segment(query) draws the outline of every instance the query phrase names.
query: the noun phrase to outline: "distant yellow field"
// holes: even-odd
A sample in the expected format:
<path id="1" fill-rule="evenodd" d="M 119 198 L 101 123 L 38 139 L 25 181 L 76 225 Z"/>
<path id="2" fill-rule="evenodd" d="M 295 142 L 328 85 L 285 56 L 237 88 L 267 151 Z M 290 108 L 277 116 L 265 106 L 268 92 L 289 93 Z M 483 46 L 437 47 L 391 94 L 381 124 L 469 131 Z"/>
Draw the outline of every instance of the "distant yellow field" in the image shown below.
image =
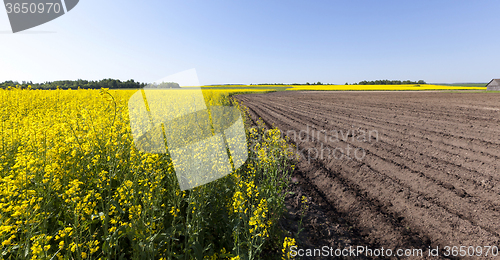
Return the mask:
<path id="1" fill-rule="evenodd" d="M 486 90 L 486 87 L 453 86 L 424 84 L 420 85 L 411 84 L 409 85 L 233 85 L 203 86 L 204 92 L 209 89 L 222 91 L 233 94 L 236 92 L 239 93 L 258 92 L 281 91 L 302 91 L 306 90 L 317 91 L 414 91 L 437 90 Z"/>
<path id="2" fill-rule="evenodd" d="M 415 91 L 428 90 L 486 90 L 486 87 L 468 87 L 452 86 L 434 85 L 430 85 L 424 84 L 426 85 L 306 85 L 294 86 L 286 90 L 320 90 L 327 91 L 325 90 L 338 91 L 406 91 L 411 90 Z"/>

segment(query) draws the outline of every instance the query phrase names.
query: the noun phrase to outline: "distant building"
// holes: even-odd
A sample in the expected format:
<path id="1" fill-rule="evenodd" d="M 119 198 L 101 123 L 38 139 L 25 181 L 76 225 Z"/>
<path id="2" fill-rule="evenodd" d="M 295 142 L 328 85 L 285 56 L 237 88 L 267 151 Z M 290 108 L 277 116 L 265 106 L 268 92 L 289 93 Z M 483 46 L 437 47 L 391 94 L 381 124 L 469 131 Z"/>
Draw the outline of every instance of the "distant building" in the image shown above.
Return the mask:
<path id="1" fill-rule="evenodd" d="M 493 90 L 500 91 L 500 79 L 492 79 L 487 85 L 487 90 Z"/>

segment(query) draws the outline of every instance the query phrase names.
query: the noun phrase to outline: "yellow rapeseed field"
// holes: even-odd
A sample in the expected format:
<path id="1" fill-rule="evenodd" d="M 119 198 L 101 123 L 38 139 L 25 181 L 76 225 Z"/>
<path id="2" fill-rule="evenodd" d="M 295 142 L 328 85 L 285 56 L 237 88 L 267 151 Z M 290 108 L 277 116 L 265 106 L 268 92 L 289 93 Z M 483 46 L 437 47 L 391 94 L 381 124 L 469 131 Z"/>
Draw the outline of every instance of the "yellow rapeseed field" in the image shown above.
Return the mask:
<path id="1" fill-rule="evenodd" d="M 246 128 L 246 135 L 249 146 L 249 158 L 243 166 L 226 177 L 186 191 L 180 191 L 170 155 L 139 152 L 134 144 L 130 126 L 127 101 L 137 90 L 36 90 L 12 88 L 0 91 L 0 254 L 5 259 L 257 259 L 264 248 L 269 246 L 269 241 L 282 238 L 276 224 L 284 209 L 284 197 L 291 169 L 290 159 L 293 155 L 277 129 L 266 130 L 262 127 Z M 203 94 L 207 105 L 230 105 L 229 93 L 243 90 L 204 90 Z M 284 245 L 291 244 L 290 239 L 286 238 Z"/>
<path id="2" fill-rule="evenodd" d="M 486 90 L 486 87 L 472 87 L 450 86 L 425 84 L 421 85 L 306 85 L 294 86 L 288 90 L 294 90 L 299 91 L 306 90 L 339 91 L 414 91 L 437 90 Z"/>

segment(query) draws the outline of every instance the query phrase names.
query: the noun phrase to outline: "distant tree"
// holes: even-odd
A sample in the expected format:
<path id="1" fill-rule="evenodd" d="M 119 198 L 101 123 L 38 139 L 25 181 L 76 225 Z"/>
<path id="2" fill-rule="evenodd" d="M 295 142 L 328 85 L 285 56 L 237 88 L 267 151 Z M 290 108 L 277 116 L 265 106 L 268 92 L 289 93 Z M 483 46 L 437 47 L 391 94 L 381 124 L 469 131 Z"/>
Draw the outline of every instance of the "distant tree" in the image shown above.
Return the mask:
<path id="1" fill-rule="evenodd" d="M 156 88 L 160 89 L 173 88 L 180 88 L 179 84 L 174 82 L 163 82 L 159 84 L 154 83 L 149 85 L 148 88 Z"/>
<path id="2" fill-rule="evenodd" d="M 121 82 L 120 80 L 112 79 L 105 79 L 98 81 L 90 81 L 79 79 L 74 81 L 68 80 L 58 81 L 39 83 L 27 82 L 25 81 L 22 83 L 11 81 L 6 81 L 0 84 L 0 88 L 14 87 L 18 86 L 22 88 L 27 88 L 29 84 L 34 89 L 55 89 L 58 87 L 62 89 L 67 89 L 69 88 L 76 89 L 79 87 L 83 89 L 118 88 L 142 88 L 147 84 L 143 83 L 136 82 L 132 79 L 125 82 Z"/>
<path id="3" fill-rule="evenodd" d="M 356 84 L 363 85 L 390 85 L 413 84 L 426 84 L 425 81 L 421 80 L 418 81 L 418 82 L 407 80 L 403 81 L 399 80 L 386 80 L 388 79 L 384 80 L 366 81 L 361 81 L 358 83 Z"/>

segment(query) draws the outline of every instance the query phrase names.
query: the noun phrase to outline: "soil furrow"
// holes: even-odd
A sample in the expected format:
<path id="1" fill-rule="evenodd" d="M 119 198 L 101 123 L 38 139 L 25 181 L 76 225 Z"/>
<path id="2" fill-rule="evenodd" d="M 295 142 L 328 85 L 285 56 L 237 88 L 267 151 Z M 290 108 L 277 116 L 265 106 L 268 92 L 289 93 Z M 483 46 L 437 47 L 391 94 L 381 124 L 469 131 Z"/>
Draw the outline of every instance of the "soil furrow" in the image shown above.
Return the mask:
<path id="1" fill-rule="evenodd" d="M 306 141 L 295 138 L 296 145 L 304 154 L 298 162 L 298 170 L 321 195 L 336 211 L 343 215 L 360 230 L 365 242 L 374 246 L 424 248 L 428 246 L 465 245 L 498 245 L 500 238 L 500 179 L 499 170 L 500 148 L 500 107 L 496 101 L 500 95 L 490 95 L 470 93 L 457 94 L 447 93 L 339 93 L 333 92 L 309 93 L 278 93 L 236 96 L 247 107 L 254 122 L 259 116 L 268 127 L 276 126 L 285 133 L 290 130 L 298 132 L 308 129 L 316 139 Z M 370 139 L 362 141 L 356 140 L 353 132 L 345 138 L 345 131 L 337 142 L 329 142 L 327 130 L 379 130 L 377 143 Z M 366 152 L 360 161 L 355 154 L 338 159 L 318 155 L 337 149 L 345 151 L 349 149 Z"/>

